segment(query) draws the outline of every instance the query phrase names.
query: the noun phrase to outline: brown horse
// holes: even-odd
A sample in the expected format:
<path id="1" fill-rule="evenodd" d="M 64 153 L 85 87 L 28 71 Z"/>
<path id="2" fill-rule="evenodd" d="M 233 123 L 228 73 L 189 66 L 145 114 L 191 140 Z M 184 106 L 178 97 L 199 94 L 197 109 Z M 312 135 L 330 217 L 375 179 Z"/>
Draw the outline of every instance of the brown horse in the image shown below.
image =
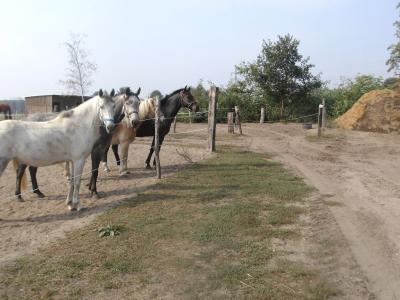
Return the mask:
<path id="1" fill-rule="evenodd" d="M 4 113 L 4 116 L 6 120 L 8 119 L 12 119 L 11 114 L 11 109 L 9 105 L 7 104 L 0 104 L 0 113 Z"/>

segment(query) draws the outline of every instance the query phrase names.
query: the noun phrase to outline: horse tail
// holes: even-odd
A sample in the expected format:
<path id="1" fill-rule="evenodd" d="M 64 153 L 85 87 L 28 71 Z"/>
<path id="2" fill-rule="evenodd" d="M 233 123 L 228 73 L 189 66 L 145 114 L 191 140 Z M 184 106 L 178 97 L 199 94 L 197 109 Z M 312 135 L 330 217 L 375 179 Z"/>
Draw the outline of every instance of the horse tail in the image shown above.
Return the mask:
<path id="1" fill-rule="evenodd" d="M 22 176 L 21 184 L 21 188 L 22 190 L 26 190 L 27 188 L 27 182 L 26 173 L 25 170 Z M 19 164 L 18 160 L 14 159 L 13 162 L 14 171 L 15 170 L 17 170 L 19 165 Z"/>

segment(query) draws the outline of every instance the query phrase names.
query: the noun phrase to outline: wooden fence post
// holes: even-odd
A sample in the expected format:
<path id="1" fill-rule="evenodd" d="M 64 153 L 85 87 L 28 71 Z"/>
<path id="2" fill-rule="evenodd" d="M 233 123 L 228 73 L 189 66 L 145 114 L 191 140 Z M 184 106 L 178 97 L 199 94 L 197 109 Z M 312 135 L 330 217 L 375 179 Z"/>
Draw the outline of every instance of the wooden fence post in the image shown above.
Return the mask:
<path id="1" fill-rule="evenodd" d="M 228 133 L 232 133 L 233 135 L 234 131 L 234 120 L 233 122 L 234 117 L 234 113 L 232 112 L 228 112 L 227 115 L 228 132 Z"/>
<path id="2" fill-rule="evenodd" d="M 265 109 L 263 106 L 261 109 L 260 124 L 264 123 L 265 117 Z"/>
<path id="3" fill-rule="evenodd" d="M 155 147 L 154 151 L 155 155 L 156 167 L 157 178 L 160 179 L 161 177 L 161 171 L 159 153 L 160 148 L 159 139 L 159 132 L 160 122 L 159 118 L 160 114 L 160 105 L 159 96 L 156 96 L 155 105 L 155 142 L 154 147 Z"/>
<path id="4" fill-rule="evenodd" d="M 176 128 L 177 118 L 175 115 L 173 123 L 173 133 L 176 133 Z"/>
<path id="5" fill-rule="evenodd" d="M 324 127 L 325 129 L 326 125 L 326 104 L 325 99 L 324 97 L 322 101 L 323 106 L 322 121 L 322 127 Z"/>
<path id="6" fill-rule="evenodd" d="M 242 135 L 241 121 L 240 118 L 240 111 L 238 106 L 235 106 L 235 124 L 238 130 L 239 130 L 239 134 Z"/>
<path id="7" fill-rule="evenodd" d="M 321 135 L 322 120 L 323 110 L 323 105 L 321 104 L 319 105 L 318 116 L 318 137 L 322 136 Z"/>
<path id="8" fill-rule="evenodd" d="M 218 93 L 218 90 L 216 86 L 212 85 L 210 88 L 209 93 L 209 100 L 208 121 L 208 152 L 215 152 L 215 147 L 216 125 L 216 109 Z"/>
<path id="9" fill-rule="evenodd" d="M 189 109 L 189 124 L 193 123 L 192 122 L 191 112 Z"/>

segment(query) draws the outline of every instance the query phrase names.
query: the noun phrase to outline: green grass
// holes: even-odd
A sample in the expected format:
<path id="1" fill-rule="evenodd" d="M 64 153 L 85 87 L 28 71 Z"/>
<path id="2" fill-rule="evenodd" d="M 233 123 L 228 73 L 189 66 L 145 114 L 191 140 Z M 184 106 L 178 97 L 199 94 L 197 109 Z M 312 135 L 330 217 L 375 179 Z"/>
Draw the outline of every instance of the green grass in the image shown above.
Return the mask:
<path id="1" fill-rule="evenodd" d="M 145 298 L 162 298 L 166 295 L 182 299 L 320 299 L 333 294 L 332 290 L 323 285 L 315 285 L 317 275 L 301 263 L 285 259 L 285 250 L 275 250 L 273 240 L 296 242 L 301 235 L 301 224 L 299 218 L 305 211 L 301 208 L 307 196 L 312 190 L 300 179 L 286 170 L 278 163 L 268 160 L 264 156 L 251 153 L 222 152 L 210 159 L 193 165 L 171 177 L 166 178 L 136 197 L 98 217 L 94 223 L 76 232 L 72 232 L 64 239 L 42 250 L 36 255 L 19 259 L 2 270 L 0 277 L 0 299 L 11 299 L 96 298 L 96 294 L 124 297 L 137 294 Z M 114 228 L 123 228 L 116 237 L 99 237 L 97 229 L 106 224 L 113 224 Z"/>

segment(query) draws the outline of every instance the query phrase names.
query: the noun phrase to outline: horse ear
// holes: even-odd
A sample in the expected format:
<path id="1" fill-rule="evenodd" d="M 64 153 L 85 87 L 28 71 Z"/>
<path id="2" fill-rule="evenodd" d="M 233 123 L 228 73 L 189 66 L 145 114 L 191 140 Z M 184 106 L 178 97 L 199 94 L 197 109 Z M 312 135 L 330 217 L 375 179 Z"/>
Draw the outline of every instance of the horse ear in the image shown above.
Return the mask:
<path id="1" fill-rule="evenodd" d="M 187 90 L 189 93 L 191 88 L 191 87 L 189 86 Z"/>
<path id="2" fill-rule="evenodd" d="M 116 90 L 112 89 L 110 95 L 112 97 L 114 97 L 115 93 L 115 91 Z"/>
<path id="3" fill-rule="evenodd" d="M 184 88 L 184 91 L 187 91 L 187 84 Z"/>
<path id="4" fill-rule="evenodd" d="M 98 95 L 99 97 L 103 97 L 103 92 L 101 88 L 98 93 Z"/>
<path id="5" fill-rule="evenodd" d="M 125 94 L 128 94 L 126 95 L 131 94 L 130 86 L 129 88 L 128 86 L 125 90 Z"/>
<path id="6" fill-rule="evenodd" d="M 139 87 L 136 93 L 135 92 L 136 96 L 140 96 L 139 95 L 141 91 L 141 87 Z"/>

